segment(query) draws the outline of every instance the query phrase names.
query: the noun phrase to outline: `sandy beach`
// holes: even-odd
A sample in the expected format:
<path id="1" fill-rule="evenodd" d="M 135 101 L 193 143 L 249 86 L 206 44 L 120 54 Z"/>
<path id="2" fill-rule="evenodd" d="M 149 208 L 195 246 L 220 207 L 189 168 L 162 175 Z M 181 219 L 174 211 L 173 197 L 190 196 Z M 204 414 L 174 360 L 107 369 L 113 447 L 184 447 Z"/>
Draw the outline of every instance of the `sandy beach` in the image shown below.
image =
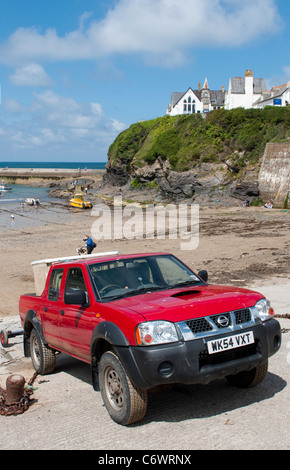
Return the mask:
<path id="1" fill-rule="evenodd" d="M 95 252 L 109 251 L 119 249 L 122 253 L 159 251 L 172 252 L 196 271 L 206 269 L 209 274 L 209 282 L 242 286 L 250 286 L 261 281 L 278 283 L 289 279 L 290 269 L 290 212 L 279 209 L 249 208 L 236 207 L 228 208 L 213 208 L 199 207 L 199 234 L 198 247 L 193 250 L 182 250 L 180 238 L 170 239 L 166 234 L 164 239 L 154 239 L 138 238 L 129 240 L 125 238 L 116 240 L 98 240 Z M 1 281 L 1 295 L 0 316 L 18 315 L 18 302 L 20 294 L 35 292 L 31 262 L 40 259 L 76 255 L 76 249 L 83 244 L 84 233 L 91 233 L 95 221 L 94 210 L 86 211 L 70 208 L 65 200 L 55 205 L 47 203 L 37 214 L 29 213 L 24 218 L 16 214 L 12 223 L 9 219 L 9 211 L 6 215 L 6 226 L 2 224 L 0 243 L 2 272 Z"/>

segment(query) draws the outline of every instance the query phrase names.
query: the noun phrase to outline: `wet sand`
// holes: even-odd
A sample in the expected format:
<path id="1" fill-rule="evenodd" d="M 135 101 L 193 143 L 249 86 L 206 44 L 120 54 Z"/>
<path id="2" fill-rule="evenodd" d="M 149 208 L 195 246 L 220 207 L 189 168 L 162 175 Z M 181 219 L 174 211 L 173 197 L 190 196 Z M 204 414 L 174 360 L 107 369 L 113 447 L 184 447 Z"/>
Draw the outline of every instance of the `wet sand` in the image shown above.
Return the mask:
<path id="1" fill-rule="evenodd" d="M 140 239 L 98 240 L 95 252 L 109 251 L 118 249 L 123 253 L 153 252 L 160 251 L 173 253 L 195 270 L 207 269 L 210 283 L 228 284 L 242 286 L 261 285 L 261 281 L 281 285 L 289 280 L 290 268 L 290 212 L 277 209 L 269 210 L 261 208 L 209 208 L 201 207 L 199 211 L 199 241 L 197 249 L 188 251 L 181 249 L 181 239 L 169 239 L 167 235 L 164 239 Z M 76 255 L 76 249 L 82 245 L 84 233 L 90 233 L 95 220 L 94 211 L 85 211 L 69 208 L 67 201 L 61 201 L 55 204 L 45 204 L 36 215 L 31 211 L 26 214 L 16 215 L 12 222 L 7 212 L 7 219 L 0 233 L 0 243 L 2 271 L 0 281 L 1 293 L 0 316 L 17 315 L 19 298 L 21 294 L 35 292 L 31 262 L 40 259 Z"/>

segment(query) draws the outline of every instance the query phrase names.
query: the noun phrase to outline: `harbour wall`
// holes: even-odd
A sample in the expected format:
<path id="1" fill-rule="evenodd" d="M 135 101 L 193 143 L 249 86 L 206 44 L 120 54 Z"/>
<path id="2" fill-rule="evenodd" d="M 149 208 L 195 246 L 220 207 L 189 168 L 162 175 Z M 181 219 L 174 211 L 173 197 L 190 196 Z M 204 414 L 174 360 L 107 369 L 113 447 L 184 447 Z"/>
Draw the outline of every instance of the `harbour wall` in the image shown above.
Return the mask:
<path id="1" fill-rule="evenodd" d="M 94 170 L 90 169 L 70 169 L 48 168 L 7 168 L 0 168 L 0 179 L 25 179 L 32 178 L 53 179 L 76 178 L 94 178 L 101 177 L 105 172 L 105 170 L 99 169 Z"/>
<path id="2" fill-rule="evenodd" d="M 266 201 L 271 200 L 276 205 L 283 205 L 290 190 L 290 143 L 268 143 L 266 146 L 259 174 L 259 189 L 262 200 Z"/>

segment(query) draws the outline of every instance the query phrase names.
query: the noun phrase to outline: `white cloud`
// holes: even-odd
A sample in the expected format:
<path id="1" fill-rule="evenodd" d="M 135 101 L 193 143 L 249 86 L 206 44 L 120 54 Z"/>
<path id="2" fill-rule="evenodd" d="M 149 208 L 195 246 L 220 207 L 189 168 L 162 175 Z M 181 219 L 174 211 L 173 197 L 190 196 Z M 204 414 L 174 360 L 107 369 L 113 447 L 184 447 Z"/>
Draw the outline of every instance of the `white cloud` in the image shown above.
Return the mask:
<path id="1" fill-rule="evenodd" d="M 272 76 L 268 78 L 266 78 L 266 84 L 267 90 L 269 90 L 273 87 L 282 85 L 288 82 L 290 82 L 290 65 L 283 67 L 282 73 L 276 73 Z"/>
<path id="2" fill-rule="evenodd" d="M 289 66 L 285 66 L 283 69 L 283 71 L 285 75 L 285 80 L 286 82 L 290 81 L 290 64 Z"/>
<path id="3" fill-rule="evenodd" d="M 188 0 L 119 0 L 101 21 L 89 21 L 92 15 L 86 11 L 81 17 L 79 29 L 60 37 L 54 28 L 41 32 L 33 28 L 18 28 L 4 43 L 0 44 L 0 62 L 12 65 L 18 63 L 40 61 L 65 61 L 103 58 L 116 54 L 141 54 L 147 62 L 156 62 L 158 59 L 160 64 L 179 63 L 184 60 L 187 49 L 202 46 L 237 46 L 248 43 L 261 35 L 274 33 L 283 26 L 276 7 L 276 0 Z"/>
<path id="4" fill-rule="evenodd" d="M 7 98 L 6 98 L 3 103 L 4 108 L 8 113 L 15 114 L 22 113 L 24 110 L 23 106 L 17 101 L 13 99 Z"/>
<path id="5" fill-rule="evenodd" d="M 98 102 L 80 103 L 73 99 L 59 95 L 50 90 L 39 93 L 34 93 L 34 101 L 26 108 L 22 107 L 16 100 L 5 100 L 5 112 L 13 114 L 23 112 L 23 119 L 9 120 L 9 124 L 3 124 L 0 134 L 0 144 L 2 148 L 14 146 L 19 149 L 36 149 L 41 147 L 50 152 L 52 148 L 63 148 L 64 152 L 72 151 L 77 152 L 84 159 L 87 150 L 105 146 L 106 150 L 120 131 L 125 129 L 125 125 L 117 120 L 106 118 L 103 114 L 102 106 Z M 105 161 L 106 153 L 103 158 Z"/>
<path id="6" fill-rule="evenodd" d="M 41 65 L 34 63 L 29 64 L 25 65 L 16 69 L 13 75 L 10 76 L 10 79 L 13 84 L 18 86 L 45 87 L 52 85 L 52 81 L 46 73 L 44 69 Z"/>

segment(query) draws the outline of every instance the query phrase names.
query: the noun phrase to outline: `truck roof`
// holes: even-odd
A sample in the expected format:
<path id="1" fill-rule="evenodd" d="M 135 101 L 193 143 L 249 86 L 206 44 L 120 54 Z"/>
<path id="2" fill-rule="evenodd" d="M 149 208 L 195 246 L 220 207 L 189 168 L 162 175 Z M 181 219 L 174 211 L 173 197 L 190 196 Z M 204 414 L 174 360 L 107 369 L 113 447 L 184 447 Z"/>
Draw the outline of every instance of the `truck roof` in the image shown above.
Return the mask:
<path id="1" fill-rule="evenodd" d="M 115 256 L 121 254 L 120 250 L 116 250 L 116 251 L 97 253 L 93 255 L 76 255 L 64 257 L 53 258 L 37 260 L 32 262 L 32 266 L 41 265 L 45 264 L 48 265 L 59 263 L 75 261 L 85 260 L 88 258 L 92 259 L 93 258 L 106 257 L 111 256 Z"/>
<path id="2" fill-rule="evenodd" d="M 61 264 L 65 263 L 66 264 L 73 262 L 80 264 L 86 265 L 91 264 L 98 262 L 112 261 L 139 257 L 159 255 L 163 255 L 166 253 L 147 252 L 149 253 L 133 253 L 127 254 L 117 253 L 113 255 L 114 254 L 105 254 L 99 255 L 93 256 L 95 255 L 91 255 L 84 257 L 76 257 L 73 259 L 71 258 L 67 260 L 61 261 L 59 264 Z M 52 263 L 54 264 L 58 264 L 57 261 L 56 263 Z"/>
<path id="3" fill-rule="evenodd" d="M 31 263 L 33 270 L 35 285 L 35 291 L 38 296 L 43 292 L 47 278 L 48 273 L 51 267 L 51 266 L 58 267 L 62 266 L 66 264 L 74 263 L 80 265 L 86 265 L 98 262 L 112 261 L 124 259 L 140 257 L 147 256 L 152 256 L 158 254 L 166 254 L 164 253 L 147 253 L 127 254 L 123 254 L 118 250 L 116 251 L 106 252 L 93 254 L 89 255 L 83 255 L 63 257 L 46 259 L 38 260 Z"/>

